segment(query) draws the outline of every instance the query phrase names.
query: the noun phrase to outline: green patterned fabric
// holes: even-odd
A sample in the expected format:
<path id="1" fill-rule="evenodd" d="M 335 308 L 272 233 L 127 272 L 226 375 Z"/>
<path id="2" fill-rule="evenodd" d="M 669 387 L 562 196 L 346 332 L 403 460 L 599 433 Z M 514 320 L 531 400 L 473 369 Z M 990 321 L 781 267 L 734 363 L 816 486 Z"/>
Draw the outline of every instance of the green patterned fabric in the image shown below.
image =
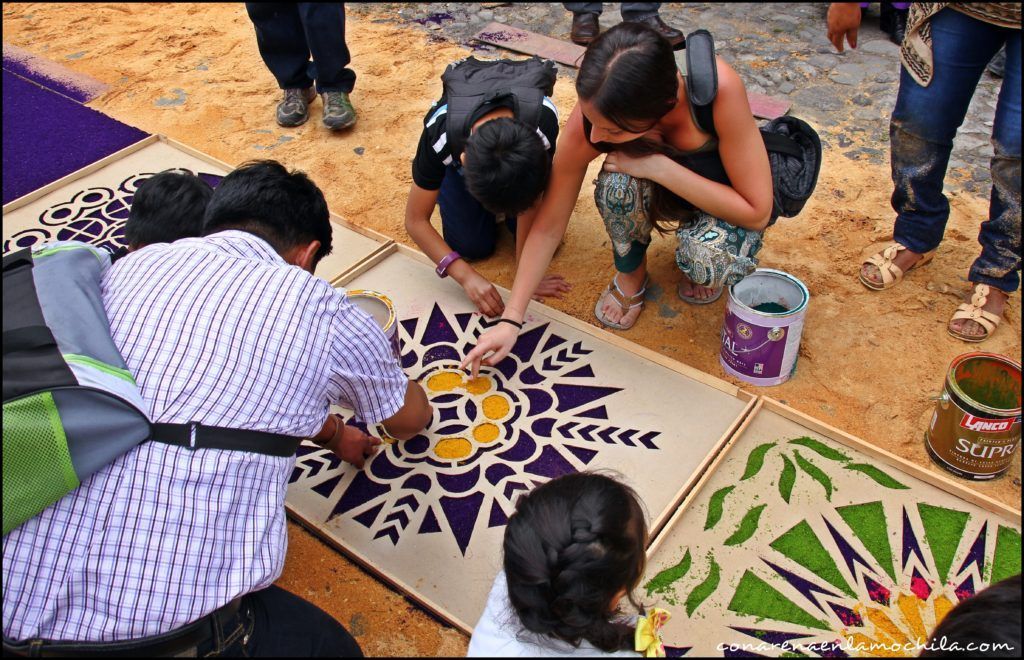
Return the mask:
<path id="1" fill-rule="evenodd" d="M 762 233 L 742 229 L 698 210 L 692 221 L 683 224 L 677 231 L 678 247 L 676 251 L 676 262 L 681 271 L 697 285 L 718 288 L 737 283 L 756 269 L 758 262 L 755 256 L 762 246 Z M 602 171 L 595 182 L 595 202 L 611 240 L 616 270 L 629 274 L 639 266 L 649 246 L 654 225 L 649 215 L 652 182 L 621 173 Z"/>

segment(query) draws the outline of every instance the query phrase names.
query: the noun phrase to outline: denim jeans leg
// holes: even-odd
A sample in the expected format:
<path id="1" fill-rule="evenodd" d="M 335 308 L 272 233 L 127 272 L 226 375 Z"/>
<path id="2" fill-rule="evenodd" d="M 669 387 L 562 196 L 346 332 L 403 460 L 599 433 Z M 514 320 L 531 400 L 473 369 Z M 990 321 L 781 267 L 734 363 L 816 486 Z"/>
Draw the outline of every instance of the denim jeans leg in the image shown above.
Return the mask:
<path id="1" fill-rule="evenodd" d="M 305 36 L 311 52 L 318 93 L 331 91 L 352 92 L 356 78 L 355 72 L 349 67 L 351 56 L 345 40 L 345 10 L 344 3 L 298 3 L 298 11 L 301 18 Z"/>
<path id="2" fill-rule="evenodd" d="M 470 260 L 486 258 L 494 252 L 497 240 L 496 216 L 487 210 L 466 189 L 465 181 L 460 169 L 449 165 L 438 194 L 438 202 L 442 223 L 442 234 L 447 244 L 464 258 Z"/>
<path id="3" fill-rule="evenodd" d="M 296 3 L 274 3 L 250 2 L 245 4 L 248 15 L 254 24 L 259 52 L 266 65 L 275 78 L 281 89 L 298 88 L 307 88 L 313 84 L 313 78 L 309 75 L 310 53 Z"/>
<path id="4" fill-rule="evenodd" d="M 992 187 L 989 218 L 981 224 L 979 235 L 982 252 L 971 268 L 969 278 L 971 282 L 987 284 L 1006 292 L 1016 291 L 1020 284 L 1021 253 L 1021 34 L 1019 30 L 1007 30 L 1005 75 L 1000 91 L 995 117 L 992 140 L 994 153 L 991 163 Z"/>
<path id="5" fill-rule="evenodd" d="M 565 9 L 574 13 L 574 14 L 583 13 L 591 13 L 599 15 L 602 13 L 603 3 L 585 2 L 568 2 L 566 3 L 562 3 Z"/>
<path id="6" fill-rule="evenodd" d="M 916 252 L 926 252 L 936 248 L 941 241 L 949 213 L 949 204 L 942 191 L 954 137 L 965 116 L 975 89 L 985 67 L 1002 43 L 1001 29 L 950 9 L 944 9 L 931 19 L 934 68 L 933 78 L 927 87 L 920 86 L 906 70 L 902 69 L 899 91 L 890 126 L 892 176 L 894 185 L 892 205 L 897 214 L 894 231 L 895 240 Z"/>
<path id="7" fill-rule="evenodd" d="M 621 3 L 620 8 L 620 14 L 623 21 L 640 21 L 660 15 L 659 10 L 662 3 L 651 3 L 635 2 L 633 3 Z"/>

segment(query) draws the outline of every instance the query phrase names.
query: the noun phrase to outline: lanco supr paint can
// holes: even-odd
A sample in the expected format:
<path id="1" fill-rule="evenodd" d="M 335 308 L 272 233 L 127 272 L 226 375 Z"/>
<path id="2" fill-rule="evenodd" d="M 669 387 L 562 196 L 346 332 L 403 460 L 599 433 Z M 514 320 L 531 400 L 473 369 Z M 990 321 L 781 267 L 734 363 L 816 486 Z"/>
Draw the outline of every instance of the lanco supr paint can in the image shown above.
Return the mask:
<path id="1" fill-rule="evenodd" d="M 730 288 L 721 340 L 720 362 L 727 373 L 751 384 L 762 386 L 778 385 L 788 380 L 795 371 L 804 319 L 809 299 L 808 289 L 799 279 L 787 273 L 771 269 L 758 269 Z"/>
<path id="2" fill-rule="evenodd" d="M 959 356 L 951 363 L 929 427 L 925 434 L 925 443 L 929 454 L 934 461 L 957 476 L 973 480 L 988 480 L 1000 475 L 1008 469 L 1021 440 L 1021 364 L 1005 356 L 992 353 L 973 352 Z"/>
<path id="3" fill-rule="evenodd" d="M 395 307 L 390 298 L 383 294 L 372 290 L 349 290 L 346 295 L 352 303 L 370 315 L 380 326 L 391 345 L 393 353 L 397 359 L 401 360 L 401 351 Z"/>

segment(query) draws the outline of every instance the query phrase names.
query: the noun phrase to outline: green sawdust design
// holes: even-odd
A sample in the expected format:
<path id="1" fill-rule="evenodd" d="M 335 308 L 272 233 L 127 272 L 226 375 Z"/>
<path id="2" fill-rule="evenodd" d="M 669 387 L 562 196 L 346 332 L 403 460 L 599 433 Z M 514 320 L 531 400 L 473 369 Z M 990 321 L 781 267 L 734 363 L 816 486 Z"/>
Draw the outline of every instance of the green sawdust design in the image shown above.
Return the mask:
<path id="1" fill-rule="evenodd" d="M 739 525 L 732 535 L 725 540 L 725 545 L 729 546 L 740 545 L 751 537 L 757 530 L 759 524 L 760 516 L 767 505 L 763 504 L 752 508 L 745 514 Z"/>
<path id="2" fill-rule="evenodd" d="M 995 583 L 1007 578 L 1021 573 L 1021 533 L 1011 528 L 1000 525 L 998 529 L 995 549 L 992 564 L 991 583 Z"/>
<path id="3" fill-rule="evenodd" d="M 685 576 L 688 572 L 691 566 L 691 556 L 688 549 L 679 563 L 660 572 L 656 576 L 646 583 L 645 589 L 648 596 L 655 594 L 663 595 L 666 601 L 672 605 L 678 605 L 672 584 Z"/>
<path id="4" fill-rule="evenodd" d="M 728 606 L 729 610 L 738 614 L 787 622 L 806 627 L 824 630 L 832 630 L 826 622 L 814 618 L 773 587 L 755 575 L 750 570 L 746 570 Z"/>
<path id="5" fill-rule="evenodd" d="M 752 450 L 749 455 L 744 473 L 740 480 L 746 480 L 756 475 L 760 470 L 763 465 L 765 456 L 770 449 L 776 445 L 775 441 L 760 445 Z"/>
<path id="6" fill-rule="evenodd" d="M 801 437 L 788 441 L 792 444 L 797 444 L 808 448 L 822 456 L 831 460 L 842 462 L 848 462 L 852 459 L 844 454 L 811 437 Z"/>
<path id="7" fill-rule="evenodd" d="M 770 547 L 807 569 L 851 597 L 855 597 L 854 593 L 839 571 L 831 556 L 806 521 L 801 521 L 770 544 Z"/>
<path id="8" fill-rule="evenodd" d="M 819 468 L 805 459 L 798 451 L 794 451 L 794 456 L 798 466 L 810 476 L 823 486 L 826 492 L 826 498 L 829 502 L 834 489 L 830 478 Z"/>
<path id="9" fill-rule="evenodd" d="M 790 502 L 791 493 L 796 481 L 796 470 L 793 464 L 785 455 L 781 456 L 783 463 L 783 468 L 779 478 L 778 485 L 780 494 L 787 504 Z"/>
<path id="10" fill-rule="evenodd" d="M 692 616 L 694 612 L 707 598 L 711 596 L 720 584 L 720 569 L 718 565 L 711 554 L 709 554 L 710 568 L 707 578 L 694 588 L 686 599 L 685 605 L 688 616 Z"/>
<path id="11" fill-rule="evenodd" d="M 924 529 L 926 538 L 940 579 L 944 584 L 947 580 L 949 571 L 971 514 L 919 502 L 918 510 Z"/>
<path id="12" fill-rule="evenodd" d="M 847 464 L 845 469 L 861 472 L 869 477 L 877 483 L 885 487 L 892 489 L 908 489 L 909 487 L 899 482 L 881 470 L 869 464 Z"/>
<path id="13" fill-rule="evenodd" d="M 842 518 L 869 552 L 892 579 L 895 584 L 897 580 L 893 566 L 893 557 L 888 532 L 888 527 L 882 502 L 878 501 L 865 504 L 837 507 L 836 511 Z"/>
<path id="14" fill-rule="evenodd" d="M 704 528 L 706 530 L 710 530 L 718 523 L 722 516 L 723 512 L 725 498 L 735 487 L 734 485 L 721 488 L 712 495 L 709 502 L 707 516 Z"/>

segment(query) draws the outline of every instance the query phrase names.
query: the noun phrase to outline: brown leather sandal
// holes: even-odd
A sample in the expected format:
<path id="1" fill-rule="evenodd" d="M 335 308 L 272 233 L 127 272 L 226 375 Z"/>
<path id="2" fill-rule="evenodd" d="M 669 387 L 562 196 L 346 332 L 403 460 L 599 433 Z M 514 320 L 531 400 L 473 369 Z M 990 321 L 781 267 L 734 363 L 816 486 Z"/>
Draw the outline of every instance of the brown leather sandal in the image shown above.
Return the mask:
<path id="1" fill-rule="evenodd" d="M 644 305 L 644 298 L 650 278 L 646 275 L 644 282 L 639 291 L 631 296 L 625 294 L 619 287 L 616 274 L 606 289 L 599 298 L 596 304 L 594 313 L 598 321 L 610 328 L 622 330 L 628 330 L 635 324 L 636 319 L 627 325 L 609 321 L 602 314 L 602 305 L 606 295 L 610 294 L 615 301 L 621 308 L 624 315 L 631 310 Z"/>
<path id="2" fill-rule="evenodd" d="M 898 252 L 907 250 L 906 246 L 896 243 L 888 247 L 861 263 L 861 269 L 858 274 L 860 282 L 867 288 L 878 291 L 889 289 L 899 283 L 903 278 L 906 272 L 915 268 L 924 266 L 931 261 L 935 254 L 935 250 L 922 254 L 921 259 L 905 271 L 895 264 L 894 260 Z M 862 267 L 869 264 L 877 266 L 883 281 L 879 284 L 865 277 Z"/>
<path id="3" fill-rule="evenodd" d="M 970 303 L 962 303 L 953 314 L 951 321 L 966 319 L 973 321 L 982 327 L 985 332 L 979 336 L 968 335 L 954 330 L 948 325 L 947 330 L 950 335 L 965 342 L 976 343 L 986 340 L 1000 324 L 1002 317 L 983 309 L 991 290 L 989 286 L 984 284 L 976 284 Z"/>

